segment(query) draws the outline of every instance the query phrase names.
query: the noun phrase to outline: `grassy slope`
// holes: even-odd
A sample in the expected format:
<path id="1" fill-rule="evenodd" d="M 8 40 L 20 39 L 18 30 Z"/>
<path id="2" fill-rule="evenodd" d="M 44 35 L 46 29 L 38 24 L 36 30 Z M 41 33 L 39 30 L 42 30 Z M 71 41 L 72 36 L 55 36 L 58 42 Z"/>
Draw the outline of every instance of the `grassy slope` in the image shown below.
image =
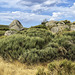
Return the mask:
<path id="1" fill-rule="evenodd" d="M 37 70 L 37 67 L 34 67 L 34 68 L 31 66 L 27 66 L 16 61 L 15 61 L 12 63 L 4 61 L 0 56 L 0 75 L 35 75 Z"/>
<path id="2" fill-rule="evenodd" d="M 48 63 L 39 64 L 33 65 L 30 66 L 30 65 L 23 64 L 17 61 L 12 62 L 8 62 L 4 60 L 0 57 L 0 75 L 38 75 L 37 73 L 39 73 L 39 74 L 40 75 L 44 75 L 40 73 L 42 72 L 45 72 L 46 74 L 46 75 L 48 74 L 46 73 L 50 73 L 49 75 L 51 75 L 51 73 L 52 72 L 48 70 L 48 65 L 49 67 L 50 62 Z M 56 64 L 58 70 L 59 70 L 59 66 L 58 65 L 65 60 L 56 60 L 50 63 L 53 63 L 51 64 Z M 54 75 L 58 75 L 56 69 L 54 69 L 53 73 Z M 75 71 L 73 69 L 71 75 L 74 75 Z M 64 74 L 64 71 L 61 71 L 63 74 L 61 75 L 65 75 Z M 75 65 L 75 62 L 72 62 L 73 65 Z M 44 70 L 45 71 L 42 70 L 43 68 Z M 40 71 L 39 72 L 39 70 L 40 70 Z M 67 75 L 68 75 L 68 74 L 67 73 Z"/>

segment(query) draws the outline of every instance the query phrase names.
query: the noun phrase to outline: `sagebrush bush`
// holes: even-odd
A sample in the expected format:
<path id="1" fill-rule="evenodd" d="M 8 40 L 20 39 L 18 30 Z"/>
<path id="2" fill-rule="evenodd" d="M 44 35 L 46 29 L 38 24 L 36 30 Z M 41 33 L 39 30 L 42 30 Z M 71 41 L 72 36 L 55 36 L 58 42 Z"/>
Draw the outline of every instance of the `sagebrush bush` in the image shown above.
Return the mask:
<path id="1" fill-rule="evenodd" d="M 56 61 L 56 60 L 52 62 L 51 61 L 48 65 L 47 63 L 47 69 L 46 67 L 42 68 L 39 68 L 37 71 L 36 75 L 45 75 L 43 74 L 48 75 L 74 75 L 75 73 L 75 63 L 69 60 L 65 59 L 64 60 Z"/>
<path id="2" fill-rule="evenodd" d="M 41 49 L 37 50 L 35 47 L 35 49 L 31 49 L 26 52 L 22 53 L 24 54 L 20 56 L 19 60 L 23 62 L 28 62 L 33 63 L 40 62 L 44 62 L 52 60 L 56 58 L 57 56 L 58 58 L 57 50 L 54 48 L 49 48 L 43 49 L 39 50 Z M 24 59 L 23 60 L 23 58 L 24 58 Z"/>
<path id="3" fill-rule="evenodd" d="M 33 63 L 40 62 L 44 62 L 51 61 L 55 59 L 59 59 L 64 58 L 72 60 L 75 60 L 75 36 L 74 38 L 75 32 L 69 32 L 61 33 L 61 35 L 56 34 L 56 35 L 51 33 L 49 30 L 41 28 L 40 29 L 38 28 L 30 28 L 22 31 L 20 31 L 16 34 L 9 36 L 4 37 L 6 38 L 0 38 L 0 54 L 3 58 L 7 59 L 11 58 L 13 59 L 20 60 L 22 62 Z"/>

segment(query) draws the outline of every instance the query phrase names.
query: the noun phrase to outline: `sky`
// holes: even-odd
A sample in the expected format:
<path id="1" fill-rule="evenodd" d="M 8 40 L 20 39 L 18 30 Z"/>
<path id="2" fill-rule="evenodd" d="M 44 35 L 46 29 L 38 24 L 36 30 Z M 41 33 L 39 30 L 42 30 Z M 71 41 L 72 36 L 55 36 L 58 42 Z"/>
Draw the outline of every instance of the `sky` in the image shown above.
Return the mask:
<path id="1" fill-rule="evenodd" d="M 66 20 L 66 19 L 71 21 L 71 22 L 75 21 L 75 0 L 0 0 L 0 24 L 7 25 L 9 25 L 14 19 L 15 21 L 15 19 L 20 21 L 24 27 L 29 27 L 41 24 L 41 22 L 45 19 L 49 20 L 47 21 L 54 20 L 58 21 L 62 20 Z"/>

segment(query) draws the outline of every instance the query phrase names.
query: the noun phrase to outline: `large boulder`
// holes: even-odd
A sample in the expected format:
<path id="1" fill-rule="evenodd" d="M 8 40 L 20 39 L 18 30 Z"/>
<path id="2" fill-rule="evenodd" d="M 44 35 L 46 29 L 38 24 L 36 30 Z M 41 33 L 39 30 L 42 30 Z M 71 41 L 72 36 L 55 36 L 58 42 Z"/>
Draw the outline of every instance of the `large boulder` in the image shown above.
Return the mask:
<path id="1" fill-rule="evenodd" d="M 23 29 L 23 27 L 21 23 L 17 20 L 15 20 L 9 25 L 9 29 L 19 30 L 17 31 L 19 31 Z"/>
<path id="2" fill-rule="evenodd" d="M 56 33 L 60 30 L 59 29 L 58 27 L 53 27 L 52 29 L 51 27 L 51 32 Z"/>

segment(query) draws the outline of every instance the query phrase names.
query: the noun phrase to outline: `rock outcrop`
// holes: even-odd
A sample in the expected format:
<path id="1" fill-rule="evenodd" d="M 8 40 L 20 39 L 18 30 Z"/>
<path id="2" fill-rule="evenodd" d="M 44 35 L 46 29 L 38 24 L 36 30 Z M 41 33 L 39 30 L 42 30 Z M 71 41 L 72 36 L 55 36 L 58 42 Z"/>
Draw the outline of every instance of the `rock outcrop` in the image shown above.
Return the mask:
<path id="1" fill-rule="evenodd" d="M 14 20 L 9 26 L 9 30 L 5 32 L 5 34 L 3 35 L 8 36 L 16 33 L 16 30 L 19 31 L 23 29 L 23 27 L 21 23 L 17 20 Z"/>
<path id="2" fill-rule="evenodd" d="M 52 27 L 51 30 L 51 32 L 56 33 L 60 30 L 59 29 L 58 27 Z"/>
<path id="3" fill-rule="evenodd" d="M 55 26 L 57 22 L 57 21 L 52 20 L 48 22 L 47 21 L 46 26 L 53 26 L 54 25 Z"/>
<path id="4" fill-rule="evenodd" d="M 21 23 L 17 20 L 15 20 L 9 25 L 9 29 L 13 29 L 19 31 L 23 29 L 23 27 Z"/>
<path id="5" fill-rule="evenodd" d="M 49 27 L 47 28 L 51 30 L 51 32 L 56 33 L 60 31 L 63 31 L 65 29 L 69 29 L 69 25 L 65 24 L 65 22 L 63 21 L 56 21 L 52 20 L 48 22 L 47 21 L 46 26 Z M 74 29 L 73 27 L 75 26 L 71 26 L 71 30 L 75 30 Z M 70 24 L 70 23 L 69 22 L 69 24 Z"/>

